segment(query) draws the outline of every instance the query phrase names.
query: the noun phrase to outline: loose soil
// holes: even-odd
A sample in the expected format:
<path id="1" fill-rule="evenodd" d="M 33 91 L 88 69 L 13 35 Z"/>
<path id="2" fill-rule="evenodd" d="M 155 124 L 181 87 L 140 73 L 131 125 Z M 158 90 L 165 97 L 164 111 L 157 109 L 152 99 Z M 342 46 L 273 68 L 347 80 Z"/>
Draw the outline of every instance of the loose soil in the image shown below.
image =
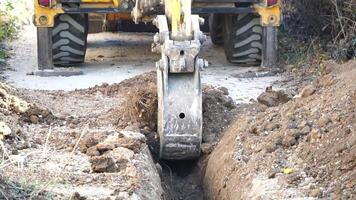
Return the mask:
<path id="1" fill-rule="evenodd" d="M 97 199 L 101 198 L 122 199 L 295 199 L 353 199 L 355 195 L 355 155 L 356 83 L 354 79 L 356 75 L 356 62 L 352 61 L 343 65 L 328 63 L 325 69 L 318 74 L 298 73 L 277 85 L 288 84 L 288 91 L 276 90 L 270 87 L 254 101 L 249 104 L 236 104 L 229 96 L 229 90 L 223 87 L 215 88 L 207 85 L 203 86 L 203 116 L 204 120 L 202 156 L 197 161 L 176 162 L 158 161 L 158 140 L 156 122 L 157 108 L 156 77 L 154 72 L 146 73 L 113 85 L 105 84 L 87 89 L 68 92 L 15 89 L 4 84 L 0 85 L 0 123 L 1 158 L 0 195 L 8 199 Z"/>
<path id="2" fill-rule="evenodd" d="M 1 172 L 1 184 L 6 198 L 53 198 L 60 199 L 86 197 L 90 199 L 109 197 L 114 198 L 133 198 L 138 197 L 144 200 L 149 194 L 151 198 L 157 199 L 164 195 L 168 200 L 175 197 L 171 195 L 185 194 L 184 189 L 175 194 L 169 193 L 170 188 L 164 187 L 166 193 L 162 189 L 159 173 L 164 178 L 167 174 L 165 165 L 154 162 L 153 157 L 157 162 L 158 138 L 156 131 L 157 99 L 156 90 L 156 74 L 152 72 L 132 78 L 119 84 L 110 85 L 105 84 L 84 90 L 78 90 L 70 92 L 56 91 L 39 91 L 19 89 L 8 89 L 7 85 L 2 86 L 26 106 L 23 112 L 16 112 L 14 105 L 8 105 L 9 109 L 1 113 L 1 121 L 5 122 L 11 130 L 11 134 L 4 135 L 3 146 L 0 152 L 3 158 L 0 168 Z M 216 143 L 220 135 L 228 126 L 236 111 L 236 105 L 229 96 L 226 88 L 214 88 L 210 86 L 204 86 L 204 111 L 204 145 L 209 152 Z M 15 191 L 6 189 L 10 187 L 19 189 Z M 174 183 L 182 184 L 185 178 Z"/>
<path id="3" fill-rule="evenodd" d="M 203 181 L 206 194 L 208 199 L 354 199 L 356 195 L 356 156 L 356 136 L 355 132 L 356 116 L 356 62 L 351 60 L 348 64 L 340 65 L 329 63 L 321 75 L 305 87 L 299 89 L 299 94 L 285 104 L 267 109 L 257 113 L 246 113 L 237 119 L 226 132 L 224 136 L 211 155 L 207 162 L 207 166 Z"/>

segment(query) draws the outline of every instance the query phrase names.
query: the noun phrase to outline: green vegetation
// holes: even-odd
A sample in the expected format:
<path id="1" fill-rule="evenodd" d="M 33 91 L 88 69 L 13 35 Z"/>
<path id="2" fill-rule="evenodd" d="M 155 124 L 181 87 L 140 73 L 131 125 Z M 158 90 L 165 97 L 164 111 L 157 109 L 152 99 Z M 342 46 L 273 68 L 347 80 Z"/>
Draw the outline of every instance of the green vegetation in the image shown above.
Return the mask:
<path id="1" fill-rule="evenodd" d="M 6 40 L 10 40 L 15 38 L 17 33 L 17 18 L 11 14 L 9 13 L 14 10 L 13 3 L 12 5 L 11 1 L 8 0 L 4 2 L 0 2 L 0 65 L 5 64 L 5 59 L 9 57 L 9 53 L 6 50 L 3 43 Z"/>

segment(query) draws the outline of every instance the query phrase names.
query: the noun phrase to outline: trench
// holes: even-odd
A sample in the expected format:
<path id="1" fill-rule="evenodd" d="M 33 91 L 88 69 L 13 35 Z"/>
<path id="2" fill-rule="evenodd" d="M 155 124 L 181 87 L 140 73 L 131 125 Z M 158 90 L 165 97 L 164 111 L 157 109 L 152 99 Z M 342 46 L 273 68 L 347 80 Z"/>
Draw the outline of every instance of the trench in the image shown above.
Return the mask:
<path id="1" fill-rule="evenodd" d="M 202 175 L 203 170 L 199 166 L 200 158 L 199 160 L 179 161 L 159 161 L 162 168 L 162 172 L 161 176 L 162 182 L 162 187 L 164 191 L 163 199 L 168 200 L 201 200 L 205 199 L 205 197 L 202 182 Z"/>

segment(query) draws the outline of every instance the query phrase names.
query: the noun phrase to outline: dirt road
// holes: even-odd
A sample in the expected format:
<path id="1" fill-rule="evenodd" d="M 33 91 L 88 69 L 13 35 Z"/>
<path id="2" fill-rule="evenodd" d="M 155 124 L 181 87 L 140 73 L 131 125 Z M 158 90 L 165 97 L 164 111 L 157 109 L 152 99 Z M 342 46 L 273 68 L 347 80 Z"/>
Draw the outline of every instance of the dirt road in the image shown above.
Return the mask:
<path id="1" fill-rule="evenodd" d="M 36 42 L 36 30 L 34 26 L 25 26 L 23 31 L 19 34 L 20 38 L 12 43 L 13 55 L 9 62 L 11 70 L 5 73 L 8 82 L 15 87 L 20 88 L 47 90 L 63 90 L 67 91 L 77 89 L 83 89 L 104 83 L 110 84 L 117 83 L 142 73 L 155 70 L 155 62 L 160 59 L 158 54 L 151 53 L 151 45 L 153 38 L 152 33 L 106 33 L 90 34 L 88 40 L 88 50 L 85 64 L 78 68 L 84 72 L 83 76 L 63 77 L 50 77 L 46 78 L 28 75 L 26 75 L 36 70 L 37 63 Z M 259 68 L 244 68 L 233 66 L 226 61 L 223 48 L 215 46 L 208 40 L 202 49 L 202 56 L 209 61 L 210 67 L 204 70 L 202 77 L 203 83 L 215 86 L 222 86 L 228 88 L 230 92 L 230 96 L 237 102 L 248 102 L 251 98 L 255 98 L 268 86 L 280 77 L 274 76 L 255 78 L 238 78 L 238 75 L 250 71 L 257 71 Z"/>

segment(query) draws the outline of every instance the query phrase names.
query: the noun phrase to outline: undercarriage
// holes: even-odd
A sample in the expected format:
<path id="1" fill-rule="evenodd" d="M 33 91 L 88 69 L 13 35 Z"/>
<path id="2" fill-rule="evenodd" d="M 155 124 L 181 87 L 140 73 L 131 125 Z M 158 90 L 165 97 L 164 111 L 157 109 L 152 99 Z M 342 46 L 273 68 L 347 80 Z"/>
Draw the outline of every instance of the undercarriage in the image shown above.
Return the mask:
<path id="1" fill-rule="evenodd" d="M 160 138 L 160 159 L 179 160 L 194 159 L 199 157 L 201 151 L 202 131 L 202 93 L 200 72 L 208 65 L 208 61 L 199 57 L 201 46 L 207 39 L 200 27 L 205 22 L 201 15 L 209 15 L 210 35 L 213 43 L 218 45 L 223 43 L 227 59 L 232 63 L 239 65 L 271 67 L 276 66 L 277 52 L 277 41 L 276 28 L 281 22 L 280 5 L 279 0 L 139 0 L 59 0 L 55 1 L 47 0 L 35 0 L 36 13 L 33 20 L 38 29 L 38 63 L 40 71 L 61 67 L 73 66 L 84 62 L 86 47 L 86 39 L 88 32 L 88 13 L 96 13 L 108 15 L 107 19 L 131 20 L 136 23 L 152 23 L 160 30 L 154 37 L 152 51 L 161 54 L 161 59 L 156 63 L 158 96 L 158 131 Z"/>

